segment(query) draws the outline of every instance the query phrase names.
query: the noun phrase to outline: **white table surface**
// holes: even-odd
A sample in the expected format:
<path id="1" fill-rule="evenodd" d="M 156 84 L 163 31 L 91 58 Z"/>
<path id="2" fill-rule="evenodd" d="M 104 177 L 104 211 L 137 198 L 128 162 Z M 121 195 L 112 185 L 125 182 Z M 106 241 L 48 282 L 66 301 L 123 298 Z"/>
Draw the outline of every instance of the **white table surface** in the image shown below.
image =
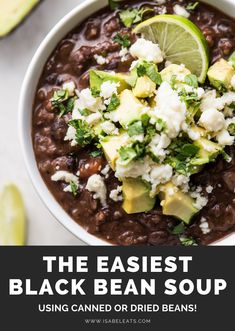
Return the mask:
<path id="1" fill-rule="evenodd" d="M 28 223 L 27 228 L 28 235 L 27 244 L 32 245 L 85 245 L 81 241 L 73 236 L 54 219 L 40 200 L 32 185 L 25 168 L 19 143 L 17 124 L 17 112 L 19 95 L 22 81 L 28 65 L 35 51 L 42 40 L 58 20 L 78 4 L 85 0 L 44 0 L 28 17 L 25 22 L 11 34 L 0 41 L 0 190 L 7 183 L 11 182 L 16 183 L 22 192 L 26 206 Z"/>

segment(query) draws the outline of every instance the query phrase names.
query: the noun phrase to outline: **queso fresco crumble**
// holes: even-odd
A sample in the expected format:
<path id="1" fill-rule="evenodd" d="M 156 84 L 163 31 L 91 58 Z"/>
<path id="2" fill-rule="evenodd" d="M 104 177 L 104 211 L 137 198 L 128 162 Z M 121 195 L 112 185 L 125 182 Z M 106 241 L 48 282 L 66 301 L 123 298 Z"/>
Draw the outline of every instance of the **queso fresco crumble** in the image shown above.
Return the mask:
<path id="1" fill-rule="evenodd" d="M 199 82 L 198 77 L 182 63 L 177 64 L 167 60 L 163 51 L 158 44 L 146 39 L 140 35 L 132 36 L 124 30 L 133 25 L 132 18 L 122 11 L 118 15 L 120 21 L 125 27 L 121 33 L 113 31 L 112 40 L 117 47 L 120 64 L 128 61 L 129 66 L 126 71 L 111 70 L 112 59 L 105 52 L 93 54 L 93 60 L 99 68 L 92 66 L 87 72 L 88 86 L 78 89 L 76 79 L 65 79 L 62 85 L 54 89 L 50 98 L 51 110 L 60 119 L 66 118 L 66 131 L 61 139 L 73 151 L 92 147 L 90 154 L 93 164 L 87 163 L 82 164 L 82 170 L 78 168 L 62 169 L 58 165 L 50 175 L 50 181 L 62 184 L 60 196 L 70 194 L 70 201 L 79 199 L 80 192 L 88 192 L 100 207 L 99 216 L 107 210 L 111 200 L 113 205 L 117 204 L 125 215 L 149 215 L 159 204 L 162 214 L 174 220 L 169 231 L 178 238 L 179 242 L 184 245 L 193 245 L 197 243 L 192 235 L 187 235 L 187 228 L 208 204 L 209 198 L 221 184 L 209 183 L 204 186 L 193 179 L 200 175 L 205 167 L 216 164 L 217 160 L 230 164 L 233 160 L 227 149 L 234 145 L 235 127 L 234 107 L 235 103 L 235 56 L 226 57 L 213 61 L 208 70 L 206 83 Z M 188 7 L 180 2 L 172 7 L 173 14 L 189 18 L 196 9 Z M 213 232 L 213 225 L 203 215 L 198 221 L 198 229 L 203 237 Z M 166 13 L 170 0 L 158 4 L 160 13 Z M 110 187 L 109 183 L 114 176 L 117 184 Z M 83 171 L 89 173 L 84 183 Z M 102 156 L 107 162 L 98 163 Z M 89 172 L 95 163 L 95 172 Z"/>

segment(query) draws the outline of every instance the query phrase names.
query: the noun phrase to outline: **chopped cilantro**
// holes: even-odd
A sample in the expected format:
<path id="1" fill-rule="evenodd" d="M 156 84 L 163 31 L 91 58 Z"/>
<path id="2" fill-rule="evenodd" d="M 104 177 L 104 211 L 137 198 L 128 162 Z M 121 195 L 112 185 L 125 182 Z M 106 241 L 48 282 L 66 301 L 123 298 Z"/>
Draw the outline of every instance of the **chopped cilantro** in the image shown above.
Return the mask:
<path id="1" fill-rule="evenodd" d="M 134 160 L 141 158 L 145 155 L 145 145 L 144 143 L 136 142 L 134 144 L 130 146 L 122 147 L 119 150 L 119 154 L 121 158 L 122 161 L 126 164 Z"/>
<path id="2" fill-rule="evenodd" d="M 121 147 L 119 151 L 119 154 L 121 158 L 121 160 L 125 162 L 126 163 L 128 163 L 136 158 L 137 155 L 133 147 Z"/>
<path id="3" fill-rule="evenodd" d="M 235 136 L 235 123 L 230 123 L 228 127 L 228 131 L 230 135 Z"/>
<path id="4" fill-rule="evenodd" d="M 92 87 L 91 89 L 91 93 L 93 97 L 99 97 L 100 96 L 100 92 L 96 87 Z"/>
<path id="5" fill-rule="evenodd" d="M 94 158 L 98 157 L 102 155 L 102 151 L 100 150 L 97 150 L 90 152 L 90 156 Z"/>
<path id="6" fill-rule="evenodd" d="M 107 108 L 107 110 L 108 112 L 116 110 L 117 108 L 120 104 L 120 100 L 116 94 L 113 94 L 111 98 L 110 102 Z"/>
<path id="7" fill-rule="evenodd" d="M 119 5 L 118 1 L 113 0 L 109 0 L 109 6 L 111 10 L 114 10 L 118 8 L 119 6 Z"/>
<path id="8" fill-rule="evenodd" d="M 76 129 L 76 138 L 75 136 L 76 141 L 79 145 L 84 146 L 90 144 L 94 138 L 94 135 L 91 129 L 86 122 L 82 120 L 75 119 L 70 121 L 69 120 L 69 125 L 70 125 Z"/>
<path id="9" fill-rule="evenodd" d="M 87 116 L 91 113 L 89 109 L 85 108 L 83 109 L 79 109 L 80 114 L 83 116 Z"/>
<path id="10" fill-rule="evenodd" d="M 197 246 L 197 244 L 195 240 L 196 239 L 194 239 L 191 237 L 180 237 L 181 244 L 184 246 Z"/>
<path id="11" fill-rule="evenodd" d="M 138 66 L 136 70 L 137 70 L 137 75 L 140 77 L 146 75 L 155 83 L 158 85 L 159 85 L 162 83 L 162 79 L 160 74 L 159 74 L 157 66 L 153 63 L 151 63 L 144 61 L 143 63 Z"/>
<path id="12" fill-rule="evenodd" d="M 122 22 L 126 27 L 130 27 L 134 24 L 141 22 L 143 19 L 145 14 L 150 11 L 155 11 L 151 8 L 144 7 L 140 9 L 135 8 L 133 9 L 127 9 L 120 12 L 119 15 Z"/>
<path id="13" fill-rule="evenodd" d="M 68 92 L 64 90 L 58 90 L 60 91 L 55 91 L 52 99 L 51 100 L 52 105 L 54 109 L 58 109 L 60 111 L 59 115 L 60 117 L 70 112 L 72 112 L 74 105 L 74 101 L 75 101 L 74 97 L 70 97 L 68 96 Z"/>
<path id="14" fill-rule="evenodd" d="M 73 181 L 71 181 L 70 184 L 71 189 L 74 196 L 77 196 L 78 190 L 78 185 Z"/>
<path id="15" fill-rule="evenodd" d="M 229 58 L 229 63 L 230 61 L 235 69 L 235 52 L 233 52 Z"/>
<path id="16" fill-rule="evenodd" d="M 198 87 L 198 79 L 196 75 L 190 74 L 186 76 L 185 79 L 185 83 L 188 84 L 188 85 L 193 87 L 196 88 Z"/>
<path id="17" fill-rule="evenodd" d="M 172 75 L 170 83 L 171 86 L 174 90 L 177 80 L 177 75 Z"/>
<path id="18" fill-rule="evenodd" d="M 200 2 L 193 2 L 189 3 L 186 7 L 186 10 L 194 10 L 198 7 L 199 3 Z"/>
<path id="19" fill-rule="evenodd" d="M 186 228 L 185 227 L 184 223 L 181 223 L 176 226 L 174 228 L 171 232 L 171 234 L 176 235 L 180 235 L 184 233 Z"/>
<path id="20" fill-rule="evenodd" d="M 162 132 L 160 131 L 164 131 L 167 127 L 166 122 L 160 118 L 159 117 L 156 121 L 156 130 Z"/>
<path id="21" fill-rule="evenodd" d="M 129 126 L 128 131 L 129 136 L 131 137 L 137 135 L 143 134 L 144 133 L 144 129 L 142 125 L 142 122 L 141 121 L 137 121 L 135 122 Z"/>
<path id="22" fill-rule="evenodd" d="M 118 33 L 113 39 L 114 42 L 117 43 L 123 47 L 126 48 L 130 47 L 131 43 L 131 42 L 128 35 L 121 35 Z"/>

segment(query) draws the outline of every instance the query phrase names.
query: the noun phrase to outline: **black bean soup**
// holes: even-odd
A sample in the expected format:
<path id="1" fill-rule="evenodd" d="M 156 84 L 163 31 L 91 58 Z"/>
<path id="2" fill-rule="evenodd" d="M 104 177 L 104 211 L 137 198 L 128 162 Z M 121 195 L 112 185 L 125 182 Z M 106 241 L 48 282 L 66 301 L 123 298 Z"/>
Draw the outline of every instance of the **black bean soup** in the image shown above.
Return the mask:
<path id="1" fill-rule="evenodd" d="M 32 134 L 35 154 L 40 172 L 46 184 L 56 199 L 76 222 L 80 224 L 89 232 L 99 237 L 118 245 L 181 245 L 178 236 L 171 234 L 171 230 L 179 223 L 175 218 L 162 215 L 160 204 L 157 204 L 151 212 L 127 215 L 122 208 L 121 203 L 108 199 L 108 206 L 103 209 L 98 200 L 93 199 L 92 194 L 85 189 L 88 177 L 98 172 L 106 165 L 105 157 L 91 157 L 92 146 L 83 148 L 78 146 L 72 147 L 70 143 L 64 140 L 70 115 L 59 117 L 58 113 L 53 110 L 50 100 L 54 90 L 59 89 L 64 82 L 72 79 L 79 90 L 88 87 L 89 81 L 88 69 L 93 68 L 123 72 L 128 70 L 133 59 L 129 54 L 125 62 L 121 62 L 119 53 L 121 46 L 111 40 L 117 32 L 128 34 L 133 43 L 137 37 L 129 29 L 124 27 L 120 21 L 118 13 L 107 8 L 95 14 L 63 38 L 51 55 L 46 64 L 39 82 L 35 99 Z M 228 151 L 232 157 L 230 164 L 219 158 L 217 162 L 205 167 L 203 171 L 192 178 L 193 183 L 201 186 L 206 197 L 208 196 L 208 203 L 193 220 L 185 234 L 194 238 L 199 245 L 206 245 L 235 231 L 235 149 L 231 147 Z M 201 3 L 198 7 L 191 12 L 190 18 L 203 32 L 209 44 L 212 63 L 222 57 L 227 58 L 235 48 L 235 20 L 210 6 Z M 75 173 L 80 170 L 80 182 L 83 186 L 76 197 L 63 191 L 65 185 L 61 182 L 52 182 L 51 177 L 57 170 L 64 170 Z M 151 16 L 162 12 L 163 7 L 167 7 L 167 13 L 173 13 L 174 4 L 186 5 L 186 1 L 175 1 L 169 0 L 163 5 L 159 5 L 150 1 L 132 1 L 128 2 L 129 7 L 151 6 L 155 12 L 150 12 Z M 109 192 L 117 186 L 118 180 L 114 177 L 114 173 L 110 170 L 106 185 Z M 203 216 L 209 224 L 211 232 L 203 235 L 199 225 Z M 98 65 L 94 59 L 95 54 L 106 55 L 109 60 L 108 64 Z M 206 190 L 209 184 L 215 188 L 209 196 Z"/>

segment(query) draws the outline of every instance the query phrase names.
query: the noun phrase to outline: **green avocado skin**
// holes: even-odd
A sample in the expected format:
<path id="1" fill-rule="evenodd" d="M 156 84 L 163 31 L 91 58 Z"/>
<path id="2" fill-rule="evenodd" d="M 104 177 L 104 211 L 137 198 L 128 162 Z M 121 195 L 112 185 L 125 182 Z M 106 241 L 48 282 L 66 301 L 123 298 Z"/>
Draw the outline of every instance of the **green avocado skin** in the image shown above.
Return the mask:
<path id="1" fill-rule="evenodd" d="M 2 38 L 6 36 L 10 33 L 28 16 L 35 6 L 39 4 L 42 0 L 17 0 L 11 1 L 7 0 L 3 0 L 1 1 L 0 22 L 0 38 Z"/>

